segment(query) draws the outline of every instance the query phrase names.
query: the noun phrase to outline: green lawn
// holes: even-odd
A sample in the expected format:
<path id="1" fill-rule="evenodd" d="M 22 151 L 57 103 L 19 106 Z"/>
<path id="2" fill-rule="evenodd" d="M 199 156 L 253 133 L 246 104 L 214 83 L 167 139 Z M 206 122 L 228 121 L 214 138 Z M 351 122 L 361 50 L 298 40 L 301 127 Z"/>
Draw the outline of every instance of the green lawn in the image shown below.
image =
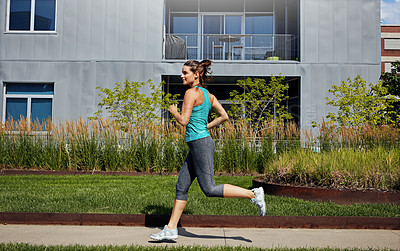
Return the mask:
<path id="1" fill-rule="evenodd" d="M 176 247 L 160 246 L 97 246 L 83 246 L 79 245 L 63 246 L 44 246 L 24 244 L 0 244 L 0 250 L 15 251 L 23 250 L 38 251 L 44 250 L 51 251 L 131 251 L 142 250 L 146 251 L 155 250 L 164 250 L 168 251 L 185 250 L 189 250 L 198 251 L 202 250 L 209 251 L 239 251 L 243 250 L 248 251 L 264 250 L 275 251 L 348 251 L 361 251 L 366 250 L 370 251 L 381 250 L 379 249 L 344 249 L 322 248 L 298 248 L 294 249 L 284 248 L 279 248 L 267 249 L 252 247 L 231 247 L 225 246 L 217 247 L 195 246 L 180 246 Z M 391 249 L 386 249 L 384 250 L 388 251 Z"/>
<path id="2" fill-rule="evenodd" d="M 170 214 L 174 198 L 177 176 L 105 176 L 97 175 L 55 176 L 28 175 L 24 176 L 0 176 L 0 212 L 46 212 L 69 213 L 107 213 L 130 214 Z M 400 206 L 391 204 L 373 204 L 339 205 L 332 203 L 313 202 L 290 198 L 271 196 L 266 195 L 265 199 L 267 204 L 267 215 L 298 216 L 366 216 L 389 217 L 400 217 Z M 195 180 L 189 192 L 189 199 L 184 214 L 199 215 L 259 215 L 258 209 L 246 199 L 207 198 L 200 189 Z M 215 176 L 216 184 L 228 183 L 247 188 L 251 188 L 252 176 Z"/>

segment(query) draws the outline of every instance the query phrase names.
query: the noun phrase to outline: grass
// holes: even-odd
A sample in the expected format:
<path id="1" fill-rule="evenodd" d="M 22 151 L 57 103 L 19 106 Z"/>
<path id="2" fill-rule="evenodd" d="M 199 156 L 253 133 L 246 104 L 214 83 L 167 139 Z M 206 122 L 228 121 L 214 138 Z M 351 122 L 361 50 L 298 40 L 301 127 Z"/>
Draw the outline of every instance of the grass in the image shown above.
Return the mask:
<path id="1" fill-rule="evenodd" d="M 263 250 L 274 251 L 361 251 L 366 250 L 371 251 L 380 250 L 382 249 L 371 249 L 373 248 L 365 249 L 353 248 L 349 249 L 327 248 L 298 248 L 294 249 L 290 248 L 267 248 L 245 247 L 237 247 L 221 246 L 217 247 L 197 246 L 153 246 L 140 246 L 136 245 L 128 246 L 85 246 L 79 245 L 59 246 L 55 246 L 33 245 L 21 243 L 13 244 L 12 243 L 6 244 L 0 244 L 0 250 L 16 251 L 23 250 L 42 251 L 40 250 L 57 251 L 115 251 L 125 251 L 142 250 L 146 251 L 155 250 L 164 250 L 168 251 L 183 250 L 188 250 L 188 249 L 196 251 L 198 250 L 213 251 L 242 251 L 240 250 L 251 251 Z M 391 249 L 384 249 L 385 251 L 389 251 Z"/>
<path id="2" fill-rule="evenodd" d="M 0 250 L 16 251 L 23 250 L 42 251 L 40 250 L 57 251 L 104 251 L 127 251 L 142 250 L 146 251 L 155 250 L 164 250 L 168 251 L 183 250 L 188 250 L 188 249 L 196 251 L 198 250 L 213 251 L 242 251 L 240 250 L 251 251 L 263 250 L 270 251 L 363 251 L 365 250 L 372 251 L 383 250 L 381 249 L 371 249 L 373 248 L 366 249 L 352 248 L 348 249 L 328 248 L 298 248 L 294 249 L 290 248 L 268 248 L 246 247 L 237 247 L 221 246 L 217 247 L 197 246 L 141 246 L 137 245 L 125 246 L 84 246 L 80 245 L 58 246 L 53 246 L 35 245 L 20 243 L 12 244 L 14 243 L 4 244 L 0 244 Z M 385 251 L 389 251 L 391 249 L 384 249 Z"/>
<path id="3" fill-rule="evenodd" d="M 0 212 L 45 212 L 68 213 L 106 213 L 129 214 L 170 214 L 175 194 L 175 184 L 178 176 L 112 176 L 90 175 L 51 176 L 39 175 L 28 175 L 26 176 L 0 176 Z M 332 203 L 313 202 L 298 199 L 272 196 L 267 195 L 265 199 L 267 204 L 267 215 L 286 216 L 351 216 L 400 217 L 400 206 L 392 204 L 368 204 L 340 205 Z M 258 215 L 258 209 L 246 199 L 206 198 L 195 181 L 189 191 L 189 202 L 183 214 L 196 215 Z M 247 188 L 252 186 L 252 176 L 215 176 L 216 184 L 227 183 Z"/>

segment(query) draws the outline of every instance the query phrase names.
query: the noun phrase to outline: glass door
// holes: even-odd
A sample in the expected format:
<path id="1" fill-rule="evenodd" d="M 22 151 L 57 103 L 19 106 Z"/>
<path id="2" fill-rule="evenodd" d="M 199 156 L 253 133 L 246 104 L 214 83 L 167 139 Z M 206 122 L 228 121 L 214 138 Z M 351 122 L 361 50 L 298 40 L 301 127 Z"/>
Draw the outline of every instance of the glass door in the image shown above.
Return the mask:
<path id="1" fill-rule="evenodd" d="M 241 45 L 241 40 L 240 35 L 242 32 L 242 15 L 236 15 L 214 14 L 212 15 L 207 14 L 202 16 L 203 42 L 203 58 L 210 58 L 214 60 L 224 60 L 231 59 L 231 54 L 235 51 L 232 51 L 233 45 L 239 48 L 238 45 Z"/>
<path id="2" fill-rule="evenodd" d="M 166 38 L 166 44 L 165 59 L 198 59 L 199 48 L 198 25 L 198 14 L 172 13 L 171 12 L 170 28 L 169 26 L 170 33 Z"/>
<path id="3" fill-rule="evenodd" d="M 224 56 L 224 45 L 219 39 L 222 34 L 224 34 L 224 15 L 203 15 L 203 58 L 209 58 L 213 60 L 222 60 Z"/>

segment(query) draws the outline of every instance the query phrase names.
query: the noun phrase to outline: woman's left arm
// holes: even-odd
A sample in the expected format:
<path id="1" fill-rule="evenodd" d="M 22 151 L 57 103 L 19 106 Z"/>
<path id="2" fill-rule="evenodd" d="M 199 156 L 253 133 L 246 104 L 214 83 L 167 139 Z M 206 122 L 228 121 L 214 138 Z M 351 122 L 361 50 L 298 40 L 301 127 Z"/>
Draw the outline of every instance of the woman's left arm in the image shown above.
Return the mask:
<path id="1" fill-rule="evenodd" d="M 212 107 L 213 111 L 215 111 L 218 115 L 218 117 L 214 119 L 214 120 L 207 124 L 207 128 L 210 129 L 218 126 L 228 120 L 229 118 L 225 110 L 219 102 L 215 96 L 210 94 Z"/>

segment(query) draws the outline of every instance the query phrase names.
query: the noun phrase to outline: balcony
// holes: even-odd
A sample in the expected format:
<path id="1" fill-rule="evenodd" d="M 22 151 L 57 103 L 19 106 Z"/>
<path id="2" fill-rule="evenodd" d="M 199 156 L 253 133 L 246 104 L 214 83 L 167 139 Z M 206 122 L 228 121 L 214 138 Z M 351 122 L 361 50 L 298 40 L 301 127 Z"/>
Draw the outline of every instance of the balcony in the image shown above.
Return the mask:
<path id="1" fill-rule="evenodd" d="M 199 60 L 204 59 L 232 61 L 241 60 L 255 61 L 256 60 L 298 60 L 297 43 L 297 37 L 292 35 L 277 34 L 273 35 L 269 34 L 180 34 L 175 33 L 173 34 L 167 34 L 164 40 L 164 59 L 168 60 L 191 59 Z"/>

